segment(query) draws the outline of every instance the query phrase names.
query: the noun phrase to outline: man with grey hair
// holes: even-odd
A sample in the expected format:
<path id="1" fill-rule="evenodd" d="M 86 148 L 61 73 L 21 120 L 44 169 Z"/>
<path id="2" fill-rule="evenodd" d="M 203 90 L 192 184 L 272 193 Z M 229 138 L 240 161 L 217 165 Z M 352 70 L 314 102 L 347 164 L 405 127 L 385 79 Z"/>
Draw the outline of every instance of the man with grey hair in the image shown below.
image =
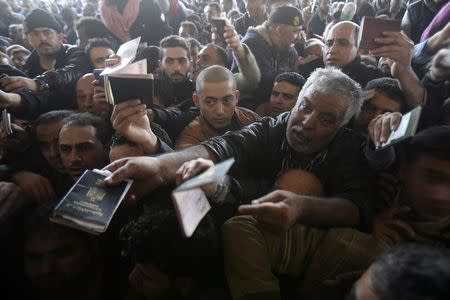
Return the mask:
<path id="1" fill-rule="evenodd" d="M 217 162 L 233 157 L 235 161 L 232 175 L 240 184 L 241 203 L 251 203 L 252 199 L 263 196 L 258 201 L 263 203 L 244 207 L 242 212 L 258 216 L 269 208 L 268 217 L 272 216 L 278 221 L 271 225 L 279 228 L 288 227 L 294 222 L 324 226 L 347 226 L 367 229 L 371 223 L 373 210 L 371 203 L 372 176 L 361 151 L 362 140 L 344 126 L 359 109 L 361 104 L 359 85 L 340 71 L 335 69 L 319 69 L 312 75 L 303 88 L 293 111 L 282 114 L 276 118 L 265 118 L 234 132 L 228 132 L 221 136 L 215 137 L 195 146 L 177 152 L 156 157 L 134 158 L 120 160 L 107 167 L 114 174 L 106 180 L 107 184 L 115 184 L 126 178 L 132 178 L 146 188 L 136 190 L 137 195 L 144 194 L 161 184 L 176 181 L 176 170 L 185 162 L 201 157 Z M 311 197 L 278 191 L 270 193 L 277 176 L 291 169 L 300 169 L 313 173 L 320 181 L 324 188 L 324 196 Z M 287 212 L 292 216 L 296 214 L 295 218 L 281 217 Z"/>

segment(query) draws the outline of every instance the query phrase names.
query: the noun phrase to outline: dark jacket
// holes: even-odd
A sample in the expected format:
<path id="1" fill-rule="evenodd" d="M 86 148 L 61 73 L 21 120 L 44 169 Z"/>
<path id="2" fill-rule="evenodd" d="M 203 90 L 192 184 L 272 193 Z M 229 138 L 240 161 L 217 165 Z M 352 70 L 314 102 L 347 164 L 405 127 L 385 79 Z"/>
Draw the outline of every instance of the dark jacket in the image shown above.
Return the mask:
<path id="1" fill-rule="evenodd" d="M 341 71 L 360 84 L 364 88 L 369 81 L 377 78 L 386 77 L 386 75 L 379 69 L 372 66 L 368 66 L 362 63 L 360 57 L 357 57 L 356 59 L 347 65 L 342 68 Z M 303 76 L 304 78 L 308 78 L 313 71 L 317 68 L 324 68 L 325 66 L 321 57 L 302 66 L 299 70 L 299 74 Z"/>
<path id="2" fill-rule="evenodd" d="M 289 145 L 286 139 L 286 129 L 290 113 L 285 113 L 275 118 L 266 117 L 238 131 L 226 133 L 222 136 L 213 138 L 202 143 L 219 161 L 234 157 L 235 163 L 232 169 L 231 175 L 237 178 L 243 188 L 243 199 L 249 201 L 265 194 L 270 191 L 276 178 L 280 173 L 289 169 L 300 168 L 311 172 L 319 178 L 325 190 L 325 196 L 348 199 L 360 208 L 361 222 L 365 228 L 372 222 L 373 215 L 377 210 L 374 206 L 372 190 L 373 175 L 368 166 L 362 151 L 363 139 L 349 129 L 342 128 L 328 147 L 305 165 L 298 162 L 294 157 L 295 151 Z"/>
<path id="3" fill-rule="evenodd" d="M 294 71 L 294 65 L 299 56 L 293 47 L 288 53 L 280 53 L 272 43 L 269 34 L 267 26 L 264 24 L 255 28 L 250 28 L 242 40 L 242 43 L 247 45 L 255 57 L 256 61 L 261 73 L 261 79 L 255 93 L 255 98 L 254 107 L 250 107 L 251 110 L 269 99 L 275 77 L 283 72 Z M 232 72 L 238 72 L 237 64 L 233 62 Z"/>
<path id="4" fill-rule="evenodd" d="M 193 84 L 191 80 L 187 79 L 181 82 L 174 82 L 164 74 L 162 74 L 156 78 L 155 83 L 155 96 L 158 96 L 164 107 L 176 107 L 183 111 L 187 110 L 194 105 L 192 98 L 192 94 L 194 90 Z"/>
<path id="5" fill-rule="evenodd" d="M 235 21 L 234 24 L 236 30 L 241 36 L 245 36 L 247 31 L 249 27 L 255 27 L 260 24 L 256 24 L 256 22 L 250 18 L 250 16 L 248 12 L 246 12 L 246 13 Z"/>
<path id="6" fill-rule="evenodd" d="M 5 74 L 9 76 L 17 76 L 26 77 L 28 76 L 18 69 L 9 65 L 4 64 L 0 64 L 0 75 L 3 74 Z"/>
<path id="7" fill-rule="evenodd" d="M 49 86 L 50 90 L 73 88 L 75 88 L 77 80 L 85 74 L 92 71 L 92 66 L 89 61 L 87 56 L 83 50 L 76 46 L 72 46 L 63 44 L 56 57 L 56 63 L 53 70 L 46 71 L 40 66 L 39 57 L 36 51 L 32 52 L 24 66 L 24 72 L 31 78 L 39 78 L 46 82 Z"/>
<path id="8" fill-rule="evenodd" d="M 444 1 L 437 9 L 433 8 L 428 2 L 428 0 L 419 0 L 407 6 L 406 12 L 402 20 L 402 27 L 408 30 L 409 28 L 409 34 L 411 39 L 416 45 L 420 40 L 421 36 L 423 32 L 443 5 L 449 1 Z"/>
<path id="9" fill-rule="evenodd" d="M 361 5 L 357 10 L 356 14 L 357 14 L 361 21 L 364 16 L 373 17 L 375 16 L 376 12 L 374 8 L 370 3 L 365 2 L 361 4 Z"/>
<path id="10" fill-rule="evenodd" d="M 156 1 L 152 0 L 142 0 L 140 6 L 139 13 L 135 21 L 130 29 L 130 34 L 132 38 L 135 38 L 141 36 L 141 42 L 147 42 L 147 46 L 154 45 L 159 46 L 159 43 L 163 38 L 172 34 L 172 29 L 167 22 L 162 20 L 161 17 L 162 12 L 160 7 Z"/>
<path id="11" fill-rule="evenodd" d="M 321 13 L 319 16 L 320 9 L 318 9 L 316 13 L 312 16 L 307 28 L 308 35 L 309 39 L 315 37 L 314 34 L 321 36 L 323 35 L 325 28 L 328 22 L 331 17 L 327 16 L 323 16 Z"/>

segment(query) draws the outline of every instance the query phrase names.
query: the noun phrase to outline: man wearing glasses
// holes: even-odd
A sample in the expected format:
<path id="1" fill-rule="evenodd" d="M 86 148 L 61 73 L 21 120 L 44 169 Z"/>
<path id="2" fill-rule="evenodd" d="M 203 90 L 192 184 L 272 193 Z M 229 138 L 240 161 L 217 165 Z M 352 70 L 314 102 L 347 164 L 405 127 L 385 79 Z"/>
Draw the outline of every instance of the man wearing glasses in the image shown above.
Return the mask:
<path id="1" fill-rule="evenodd" d="M 9 77 L 2 82 L 6 92 L 33 91 L 43 92 L 46 91 L 53 91 L 74 90 L 77 80 L 83 75 L 91 71 L 91 66 L 86 55 L 83 50 L 77 47 L 63 44 L 64 38 L 61 25 L 50 13 L 40 9 L 35 9 L 28 14 L 24 21 L 24 30 L 28 41 L 34 50 L 24 66 L 24 71 L 31 79 L 23 77 Z"/>

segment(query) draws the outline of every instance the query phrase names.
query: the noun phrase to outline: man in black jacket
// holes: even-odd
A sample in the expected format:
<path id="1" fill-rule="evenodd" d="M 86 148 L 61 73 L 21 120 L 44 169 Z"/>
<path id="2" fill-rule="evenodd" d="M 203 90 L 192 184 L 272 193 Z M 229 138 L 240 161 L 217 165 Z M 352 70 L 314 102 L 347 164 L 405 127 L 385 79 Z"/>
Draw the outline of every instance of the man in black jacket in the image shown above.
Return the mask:
<path id="1" fill-rule="evenodd" d="M 359 26 L 351 22 L 344 21 L 336 24 L 328 30 L 324 38 L 325 44 L 323 51 L 323 57 L 310 62 L 299 67 L 299 73 L 306 78 L 317 68 L 325 67 L 334 67 L 340 69 L 351 78 L 356 81 L 363 87 L 371 80 L 385 76 L 382 71 L 374 67 L 368 66 L 362 63 L 358 51 L 357 39 Z M 411 61 L 413 44 L 407 36 L 400 32 L 384 32 L 383 37 L 374 40 L 382 46 L 375 49 L 371 50 L 371 55 L 378 57 L 385 57 L 390 59 L 394 62 L 391 68 L 391 72 L 392 76 L 399 80 L 401 88 L 406 95 L 409 107 L 414 107 L 423 103 L 425 95 L 423 87 L 411 67 Z"/>
<path id="2" fill-rule="evenodd" d="M 315 174 L 323 184 L 325 191 L 325 197 L 304 197 L 298 195 L 298 199 L 289 199 L 293 202 L 303 206 L 309 215 L 299 222 L 324 226 L 347 226 L 365 228 L 371 223 L 371 214 L 375 213 L 371 200 L 371 174 L 361 152 L 361 140 L 352 132 L 343 127 L 361 107 L 360 86 L 337 69 L 320 69 L 315 72 L 305 84 L 300 94 L 298 102 L 291 112 L 280 115 L 277 119 L 265 118 L 236 132 L 229 132 L 222 136 L 213 138 L 197 146 L 190 147 L 181 151 L 156 157 L 129 158 L 120 160 L 106 167 L 115 173 L 106 180 L 107 184 L 113 184 L 131 176 L 143 190 L 135 190 L 138 196 L 162 184 L 175 181 L 178 168 L 185 162 L 200 157 L 218 162 L 231 157 L 236 158 L 232 174 L 240 180 L 249 180 L 242 184 L 244 192 L 249 196 L 241 198 L 247 203 L 269 191 L 272 187 L 275 179 L 280 173 L 292 169 L 307 170 Z M 268 194 L 273 202 L 284 202 L 283 194 Z M 251 186 L 248 181 L 255 178 L 260 181 Z M 252 187 L 257 192 L 250 197 Z"/>
<path id="3" fill-rule="evenodd" d="M 35 9 L 26 16 L 24 23 L 24 27 L 28 41 L 34 50 L 28 59 L 24 67 L 25 72 L 31 79 L 23 77 L 11 77 L 3 82 L 6 91 L 12 92 L 27 90 L 43 92 L 44 91 L 52 91 L 68 89 L 73 90 L 77 81 L 84 74 L 89 72 L 92 68 L 83 50 L 77 47 L 63 44 L 63 37 L 61 25 L 58 22 L 52 15 L 45 11 L 40 9 Z"/>

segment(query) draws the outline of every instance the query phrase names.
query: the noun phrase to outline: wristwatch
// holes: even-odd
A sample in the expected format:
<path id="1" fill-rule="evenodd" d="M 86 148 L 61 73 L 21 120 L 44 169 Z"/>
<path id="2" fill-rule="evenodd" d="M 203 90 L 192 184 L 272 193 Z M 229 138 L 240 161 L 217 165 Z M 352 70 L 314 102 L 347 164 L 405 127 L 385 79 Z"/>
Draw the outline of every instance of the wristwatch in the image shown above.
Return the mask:
<path id="1" fill-rule="evenodd" d="M 49 90 L 49 86 L 48 83 L 41 79 L 37 78 L 36 77 L 35 81 L 37 89 L 38 92 L 42 92 L 47 91 Z"/>

